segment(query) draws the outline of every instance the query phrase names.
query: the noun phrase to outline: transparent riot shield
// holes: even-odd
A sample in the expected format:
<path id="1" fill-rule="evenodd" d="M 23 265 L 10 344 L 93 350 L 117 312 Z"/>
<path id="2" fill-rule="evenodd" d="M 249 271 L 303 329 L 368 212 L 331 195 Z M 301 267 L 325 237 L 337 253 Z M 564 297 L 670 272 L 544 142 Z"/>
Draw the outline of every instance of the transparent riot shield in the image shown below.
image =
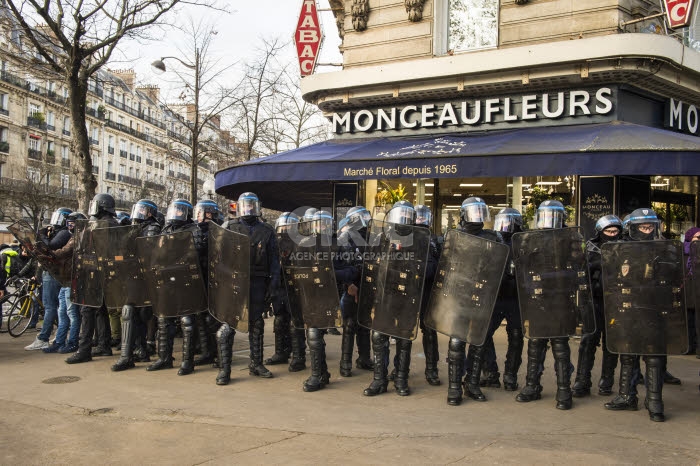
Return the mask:
<path id="1" fill-rule="evenodd" d="M 137 253 L 136 240 L 141 234 L 142 230 L 138 225 L 94 229 L 92 236 L 98 267 L 104 277 L 104 291 L 105 303 L 108 308 L 120 308 L 127 304 L 135 306 L 147 306 L 151 304 L 146 289 L 143 284 L 143 275 Z"/>
<path id="2" fill-rule="evenodd" d="M 370 329 L 399 338 L 412 340 L 416 338 L 430 241 L 430 232 L 427 228 L 373 221 L 370 230 L 368 244 L 364 258 L 358 308 L 358 323 Z"/>
<path id="3" fill-rule="evenodd" d="M 300 222 L 299 227 L 290 231 L 281 226 L 278 230 L 278 244 L 288 302 L 295 327 L 300 328 L 332 328 L 342 326 L 339 294 L 333 264 L 333 255 L 330 236 L 320 235 L 302 235 L 310 230 L 306 224 L 311 222 Z"/>
<path id="4" fill-rule="evenodd" d="M 189 230 L 170 234 L 138 238 L 136 241 L 139 258 L 141 262 L 147 291 L 156 314 L 162 317 L 177 317 L 201 312 L 207 310 L 207 297 L 203 278 L 200 268 L 198 255 L 194 245 L 193 235 Z"/>
<path id="5" fill-rule="evenodd" d="M 581 227 L 558 229 L 534 230 L 513 234 L 512 242 L 521 317 L 525 334 L 528 338 L 552 338 L 572 336 L 578 333 L 587 334 L 594 332 L 596 327 L 585 246 Z"/>
<path id="6" fill-rule="evenodd" d="M 684 281 L 682 243 L 674 241 L 628 241 L 607 243 L 602 246 L 602 275 L 607 346 L 610 352 L 622 354 L 661 355 L 686 353 L 688 346 L 688 331 L 683 287 Z"/>
<path id="7" fill-rule="evenodd" d="M 72 257 L 69 257 L 64 260 L 60 260 L 55 257 L 53 252 L 43 243 L 37 240 L 36 235 L 32 227 L 25 220 L 19 220 L 6 228 L 10 231 L 29 254 L 37 260 L 47 272 L 48 271 L 63 287 L 70 286 L 71 282 L 70 268 L 66 262 L 72 262 Z"/>
<path id="8" fill-rule="evenodd" d="M 424 319 L 425 325 L 441 333 L 478 346 L 482 345 L 486 339 L 502 278 L 508 259 L 510 248 L 506 245 L 465 233 L 458 230 L 449 230 L 446 234 L 432 290 L 424 291 L 430 293 L 430 301 Z"/>
<path id="9" fill-rule="evenodd" d="M 110 227 L 109 222 L 102 220 L 76 220 L 74 230 L 74 244 L 71 300 L 78 305 L 92 307 L 102 307 L 104 299 L 103 289 L 104 285 L 104 275 L 98 263 L 94 247 L 93 231 L 97 229 Z"/>
<path id="10" fill-rule="evenodd" d="M 208 247 L 209 274 L 208 285 L 208 301 L 210 313 L 218 320 L 227 323 L 233 328 L 248 333 L 250 280 L 250 240 L 248 236 L 228 230 L 210 222 L 209 226 Z"/>

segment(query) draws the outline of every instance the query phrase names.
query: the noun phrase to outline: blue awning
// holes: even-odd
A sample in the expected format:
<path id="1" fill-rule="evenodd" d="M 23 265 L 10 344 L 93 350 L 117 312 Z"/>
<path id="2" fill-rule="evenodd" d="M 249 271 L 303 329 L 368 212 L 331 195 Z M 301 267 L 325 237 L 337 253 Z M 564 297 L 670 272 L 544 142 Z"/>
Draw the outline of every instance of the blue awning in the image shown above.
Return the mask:
<path id="1" fill-rule="evenodd" d="M 257 159 L 224 169 L 216 173 L 216 192 L 232 199 L 245 191 L 255 191 L 268 207 L 286 210 L 303 205 L 318 205 L 330 199 L 333 181 L 399 178 L 435 178 L 545 176 L 568 174 L 587 175 L 700 175 L 700 137 L 624 122 L 616 122 L 574 126 L 528 128 L 453 135 L 343 140 L 332 140 Z"/>

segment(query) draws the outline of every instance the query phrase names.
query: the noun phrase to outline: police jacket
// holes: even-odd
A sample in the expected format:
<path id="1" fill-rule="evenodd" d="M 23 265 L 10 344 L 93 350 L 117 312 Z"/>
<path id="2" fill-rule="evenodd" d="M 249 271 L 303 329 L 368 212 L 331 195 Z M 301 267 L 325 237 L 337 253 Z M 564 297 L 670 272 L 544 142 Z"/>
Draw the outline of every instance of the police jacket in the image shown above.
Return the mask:
<path id="1" fill-rule="evenodd" d="M 149 218 L 137 224 L 141 227 L 141 237 L 147 237 L 156 236 L 161 234 L 161 227 L 155 218 L 149 216 Z"/>
<path id="2" fill-rule="evenodd" d="M 275 291 L 279 286 L 281 278 L 281 272 L 278 247 L 276 233 L 273 227 L 256 218 L 248 221 L 242 220 L 236 223 L 228 221 L 225 225 L 231 231 L 243 234 L 249 237 L 251 250 L 250 258 L 251 262 L 251 279 L 265 279 L 271 286 L 275 287 Z"/>
<path id="3" fill-rule="evenodd" d="M 47 245 L 50 250 L 57 250 L 65 246 L 71 237 L 71 235 L 67 228 L 63 227 L 54 230 L 49 234 L 48 227 L 40 230 L 37 239 Z"/>
<path id="4" fill-rule="evenodd" d="M 512 244 L 512 234 L 502 235 L 504 244 L 509 245 L 509 250 L 508 257 L 499 292 L 498 298 L 504 298 L 517 299 L 517 285 L 515 273 L 515 269 Z"/>
<path id="5" fill-rule="evenodd" d="M 351 234 L 344 232 L 335 242 L 336 246 L 334 252 L 334 258 L 333 263 L 336 274 L 336 282 L 343 292 L 347 291 L 348 286 L 352 284 L 359 286 L 361 278 L 362 264 L 362 248 L 357 245 Z"/>

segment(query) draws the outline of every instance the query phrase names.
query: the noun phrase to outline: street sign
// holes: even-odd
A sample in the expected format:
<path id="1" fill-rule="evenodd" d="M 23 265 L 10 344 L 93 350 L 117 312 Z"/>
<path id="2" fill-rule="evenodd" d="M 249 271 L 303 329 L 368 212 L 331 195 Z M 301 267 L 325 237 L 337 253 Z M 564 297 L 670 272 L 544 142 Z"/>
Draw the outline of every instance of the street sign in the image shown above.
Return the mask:
<path id="1" fill-rule="evenodd" d="M 687 26 L 690 20 L 693 7 L 693 0 L 664 0 L 669 27 L 673 29 Z"/>
<path id="2" fill-rule="evenodd" d="M 296 46 L 301 75 L 302 77 L 307 76 L 312 74 L 315 68 L 317 59 L 323 39 L 323 32 L 320 23 L 316 4 L 315 0 L 303 0 L 294 38 Z"/>

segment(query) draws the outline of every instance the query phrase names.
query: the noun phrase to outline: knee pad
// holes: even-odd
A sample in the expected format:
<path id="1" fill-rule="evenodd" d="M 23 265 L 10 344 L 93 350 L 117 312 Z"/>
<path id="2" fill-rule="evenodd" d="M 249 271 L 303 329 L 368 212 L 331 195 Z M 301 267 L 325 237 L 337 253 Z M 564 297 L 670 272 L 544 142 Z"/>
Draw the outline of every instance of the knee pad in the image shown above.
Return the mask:
<path id="1" fill-rule="evenodd" d="M 448 350 L 452 352 L 459 352 L 464 353 L 466 348 L 466 343 L 462 341 L 455 338 L 450 338 L 449 343 Z"/>
<path id="2" fill-rule="evenodd" d="M 235 330 L 233 330 L 227 323 L 223 323 L 220 327 L 216 333 L 217 339 L 220 341 L 229 337 L 235 334 Z"/>
<path id="3" fill-rule="evenodd" d="M 181 324 L 183 328 L 183 331 L 190 331 L 190 333 L 193 329 L 194 318 L 190 315 L 189 314 L 188 316 L 185 316 L 181 317 Z"/>
<path id="4" fill-rule="evenodd" d="M 134 307 L 130 305 L 124 305 L 122 308 L 121 315 L 121 319 L 124 321 L 128 321 L 132 320 L 132 318 L 134 311 Z"/>

